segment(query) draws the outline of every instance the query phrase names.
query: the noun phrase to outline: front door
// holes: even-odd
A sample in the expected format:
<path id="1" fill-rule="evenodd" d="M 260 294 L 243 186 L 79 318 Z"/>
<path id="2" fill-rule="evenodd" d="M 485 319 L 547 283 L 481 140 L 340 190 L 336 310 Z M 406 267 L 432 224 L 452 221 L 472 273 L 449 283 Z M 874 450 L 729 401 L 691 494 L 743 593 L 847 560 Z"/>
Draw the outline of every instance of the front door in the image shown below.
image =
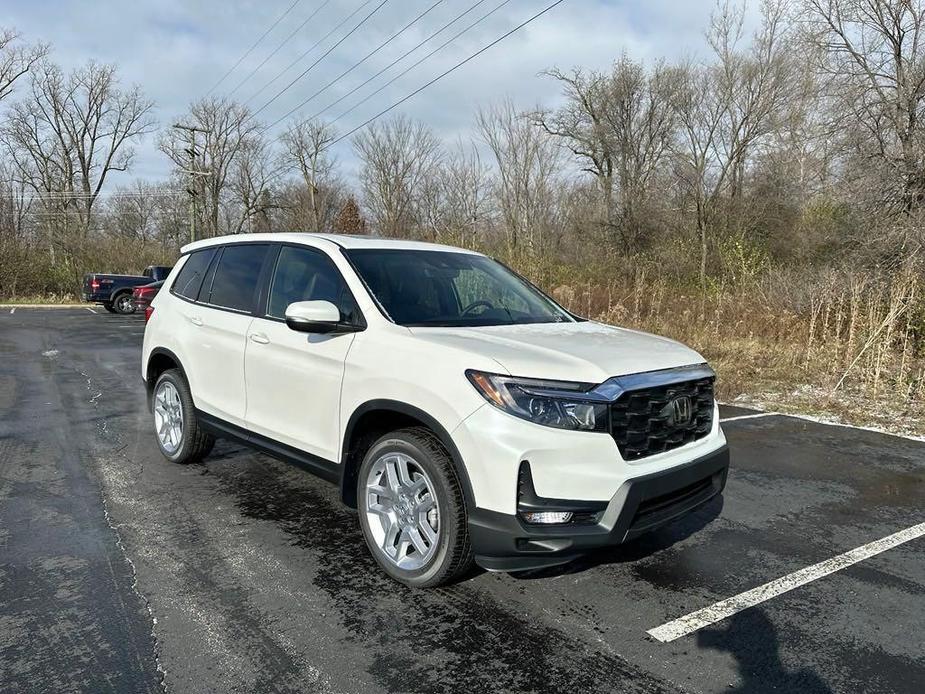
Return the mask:
<path id="1" fill-rule="evenodd" d="M 339 307 L 343 322 L 359 321 L 359 312 L 342 276 L 332 261 L 321 251 L 307 247 L 283 245 L 280 250 L 269 288 L 267 305 L 263 316 L 255 318 L 249 329 L 245 363 L 247 398 L 247 429 L 332 462 L 338 462 L 340 449 L 339 424 L 340 396 L 347 354 L 354 339 L 354 333 L 330 335 L 291 331 L 285 323 L 286 306 L 297 301 L 327 300 Z"/>

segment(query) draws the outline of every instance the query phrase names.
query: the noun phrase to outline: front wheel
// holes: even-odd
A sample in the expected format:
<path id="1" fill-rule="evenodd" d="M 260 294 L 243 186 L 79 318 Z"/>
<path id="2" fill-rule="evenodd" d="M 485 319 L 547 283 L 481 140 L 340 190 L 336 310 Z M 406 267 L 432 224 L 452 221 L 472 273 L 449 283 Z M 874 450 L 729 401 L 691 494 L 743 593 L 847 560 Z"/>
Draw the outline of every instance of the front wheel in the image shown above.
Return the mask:
<path id="1" fill-rule="evenodd" d="M 126 292 L 116 297 L 113 302 L 113 306 L 116 313 L 122 315 L 128 315 L 135 312 L 135 306 L 131 294 Z"/>
<path id="2" fill-rule="evenodd" d="M 156 381 L 153 394 L 152 410 L 157 442 L 162 453 L 169 461 L 177 463 L 189 463 L 199 461 L 211 451 L 215 441 L 214 437 L 204 432 L 199 425 L 188 384 L 180 371 L 176 369 L 171 369 L 164 372 Z"/>
<path id="3" fill-rule="evenodd" d="M 416 427 L 396 431 L 381 438 L 369 449 L 359 472 L 357 493 L 360 522 L 369 549 L 383 570 L 398 581 L 414 587 L 433 587 L 451 582 L 469 570 L 472 560 L 464 496 L 452 461 L 438 438 L 426 428 Z"/>

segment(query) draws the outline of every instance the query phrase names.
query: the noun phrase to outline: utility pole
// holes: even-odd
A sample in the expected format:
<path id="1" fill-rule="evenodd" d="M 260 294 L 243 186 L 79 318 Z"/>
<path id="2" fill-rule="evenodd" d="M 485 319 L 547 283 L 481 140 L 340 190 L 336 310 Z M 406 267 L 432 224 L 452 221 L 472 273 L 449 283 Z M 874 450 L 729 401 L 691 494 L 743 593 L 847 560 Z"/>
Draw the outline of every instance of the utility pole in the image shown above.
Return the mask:
<path id="1" fill-rule="evenodd" d="M 176 123 L 172 127 L 179 130 L 183 130 L 189 132 L 190 143 L 190 147 L 185 150 L 190 158 L 190 168 L 184 171 L 189 174 L 190 178 L 189 186 L 186 190 L 190 196 L 190 242 L 196 241 L 196 199 L 198 194 L 196 188 L 196 176 L 209 176 L 210 172 L 196 170 L 196 158 L 198 153 L 196 147 L 196 132 L 206 133 L 208 130 L 185 124 Z"/>

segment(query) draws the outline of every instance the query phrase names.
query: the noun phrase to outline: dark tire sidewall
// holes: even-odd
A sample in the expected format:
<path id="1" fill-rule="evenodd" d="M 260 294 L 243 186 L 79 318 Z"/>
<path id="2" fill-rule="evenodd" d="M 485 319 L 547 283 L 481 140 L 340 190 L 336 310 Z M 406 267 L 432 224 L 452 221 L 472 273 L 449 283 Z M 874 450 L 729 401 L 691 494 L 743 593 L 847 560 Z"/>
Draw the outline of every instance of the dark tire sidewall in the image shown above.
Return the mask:
<path id="1" fill-rule="evenodd" d="M 370 552 L 384 571 L 397 580 L 411 586 L 416 586 L 426 584 L 443 571 L 453 544 L 458 539 L 454 537 L 454 523 L 448 521 L 450 512 L 455 511 L 452 500 L 446 486 L 448 482 L 441 467 L 432 460 L 430 454 L 410 439 L 390 434 L 380 439 L 370 448 L 360 468 L 357 487 L 357 505 L 361 528 Z M 400 452 L 412 458 L 415 463 L 425 470 L 433 485 L 433 492 L 436 496 L 440 515 L 438 538 L 439 545 L 437 551 L 427 564 L 419 570 L 403 570 L 390 562 L 375 545 L 375 541 L 369 527 L 366 513 L 366 480 L 372 464 L 383 455 L 390 452 Z"/>

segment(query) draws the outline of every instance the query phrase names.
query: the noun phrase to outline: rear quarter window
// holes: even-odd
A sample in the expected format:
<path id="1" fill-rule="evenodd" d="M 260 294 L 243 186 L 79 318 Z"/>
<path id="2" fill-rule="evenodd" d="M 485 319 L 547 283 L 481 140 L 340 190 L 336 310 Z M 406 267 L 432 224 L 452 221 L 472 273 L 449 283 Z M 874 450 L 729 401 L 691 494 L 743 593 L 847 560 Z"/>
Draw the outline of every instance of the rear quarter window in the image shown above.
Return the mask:
<path id="1" fill-rule="evenodd" d="M 183 266 L 173 284 L 172 291 L 182 297 L 195 301 L 199 295 L 203 279 L 216 252 L 214 248 L 192 252 Z"/>

